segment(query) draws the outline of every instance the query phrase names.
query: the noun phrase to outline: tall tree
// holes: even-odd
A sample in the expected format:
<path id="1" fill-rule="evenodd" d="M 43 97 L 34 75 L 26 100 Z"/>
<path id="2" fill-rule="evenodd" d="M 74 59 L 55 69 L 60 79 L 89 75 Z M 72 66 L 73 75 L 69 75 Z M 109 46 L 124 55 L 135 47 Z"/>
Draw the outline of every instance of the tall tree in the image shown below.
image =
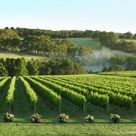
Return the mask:
<path id="1" fill-rule="evenodd" d="M 30 60 L 32 61 L 28 61 L 27 65 L 26 65 L 28 72 L 29 75 L 38 75 L 39 73 L 39 68 L 36 62 L 37 61 Z"/>

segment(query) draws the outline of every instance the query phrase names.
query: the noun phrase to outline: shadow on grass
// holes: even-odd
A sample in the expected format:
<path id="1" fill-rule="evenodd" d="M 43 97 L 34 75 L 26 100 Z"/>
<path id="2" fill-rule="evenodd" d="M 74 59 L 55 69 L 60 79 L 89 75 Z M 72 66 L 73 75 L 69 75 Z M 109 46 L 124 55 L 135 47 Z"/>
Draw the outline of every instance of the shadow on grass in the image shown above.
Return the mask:
<path id="1" fill-rule="evenodd" d="M 37 125 L 43 126 L 44 125 L 61 125 L 59 126 L 64 125 L 64 126 L 67 125 L 103 125 L 101 124 L 105 125 L 109 125 L 107 124 L 112 125 L 118 125 L 123 124 L 127 125 L 136 124 L 136 119 L 131 120 L 123 119 L 119 122 L 121 123 L 112 123 L 110 119 L 104 120 L 100 119 L 96 119 L 94 123 L 89 123 L 84 120 L 85 119 L 79 120 L 74 120 L 70 119 L 68 123 L 59 123 L 57 119 L 58 118 L 52 118 L 54 119 L 49 118 L 45 119 L 41 119 L 41 122 L 39 123 L 32 123 L 30 119 L 31 118 L 15 118 L 14 121 L 9 123 L 9 124 L 13 124 L 18 125 L 24 124 L 33 126 L 34 124 L 34 126 Z M 1 118 L 0 123 L 1 124 L 5 123 Z"/>

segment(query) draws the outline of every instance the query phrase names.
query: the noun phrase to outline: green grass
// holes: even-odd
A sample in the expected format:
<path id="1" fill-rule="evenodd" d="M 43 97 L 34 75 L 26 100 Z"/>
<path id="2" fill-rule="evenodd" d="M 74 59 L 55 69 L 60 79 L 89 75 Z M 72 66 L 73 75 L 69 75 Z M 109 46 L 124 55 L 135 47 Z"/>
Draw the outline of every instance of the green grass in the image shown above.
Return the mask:
<path id="1" fill-rule="evenodd" d="M 66 39 L 76 44 L 78 48 L 79 47 L 89 47 L 93 49 L 99 49 L 100 47 L 100 42 L 97 40 L 90 38 L 70 38 Z"/>
<path id="2" fill-rule="evenodd" d="M 108 136 L 132 136 L 136 135 L 136 125 L 134 124 L 90 124 L 92 125 L 88 124 L 53 124 L 43 123 L 39 124 L 23 123 L 1 123 L 0 126 L 0 136 L 105 136 L 103 135 Z"/>
<path id="3" fill-rule="evenodd" d="M 47 61 L 47 57 L 32 55 L 27 55 L 22 53 L 18 53 L 13 51 L 8 51 L 0 50 L 0 58 L 5 58 L 3 59 L 10 58 L 14 58 L 15 59 L 20 58 L 24 58 L 28 61 L 32 59 L 37 60 L 43 61 Z"/>

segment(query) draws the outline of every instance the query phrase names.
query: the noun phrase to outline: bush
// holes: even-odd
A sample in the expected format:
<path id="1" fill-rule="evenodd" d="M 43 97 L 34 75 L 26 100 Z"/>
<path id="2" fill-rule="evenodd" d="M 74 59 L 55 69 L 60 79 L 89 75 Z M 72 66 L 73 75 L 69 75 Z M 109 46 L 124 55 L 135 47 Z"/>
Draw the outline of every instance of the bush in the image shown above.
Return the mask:
<path id="1" fill-rule="evenodd" d="M 120 121 L 120 116 L 116 114 L 110 114 L 112 122 L 115 123 L 119 123 Z"/>
<path id="2" fill-rule="evenodd" d="M 41 115 L 38 114 L 36 113 L 32 115 L 31 118 L 32 123 L 40 123 Z"/>
<path id="3" fill-rule="evenodd" d="M 12 122 L 14 119 L 14 115 L 7 112 L 6 112 L 3 117 L 3 120 L 6 122 Z"/>
<path id="4" fill-rule="evenodd" d="M 85 118 L 85 120 L 89 123 L 93 123 L 94 121 L 94 116 L 88 114 Z"/>
<path id="5" fill-rule="evenodd" d="M 58 118 L 58 121 L 61 123 L 67 123 L 69 119 L 69 116 L 65 114 L 60 114 Z"/>

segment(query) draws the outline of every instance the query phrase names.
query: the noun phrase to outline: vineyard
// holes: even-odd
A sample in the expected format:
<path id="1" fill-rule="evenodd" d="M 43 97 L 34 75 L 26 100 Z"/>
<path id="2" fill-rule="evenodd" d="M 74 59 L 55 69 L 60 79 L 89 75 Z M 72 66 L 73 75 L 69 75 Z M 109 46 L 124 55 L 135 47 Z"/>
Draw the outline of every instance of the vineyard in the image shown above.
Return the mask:
<path id="1" fill-rule="evenodd" d="M 135 113 L 136 97 L 136 79 L 131 73 L 127 72 L 121 72 L 121 74 L 109 73 L 105 73 L 98 75 L 94 74 L 90 75 L 76 75 L 42 76 L 16 77 L 10 78 L 12 77 L 5 77 L 7 78 L 1 77 L 0 79 L 1 99 L 0 103 L 1 109 L 0 113 L 10 112 L 15 113 L 16 116 L 20 115 L 22 116 L 31 113 L 39 113 L 42 115 L 46 115 L 47 112 L 50 112 L 50 115 L 55 116 L 61 113 L 66 113 L 76 118 L 80 118 L 85 115 L 90 113 L 95 115 L 99 118 L 105 117 L 111 113 L 117 113 L 123 116 L 131 119 Z M 102 116 L 98 113 L 101 112 Z M 134 71 L 133 74 L 134 76 Z"/>
<path id="2" fill-rule="evenodd" d="M 29 127 L 25 125 L 28 124 L 30 125 L 30 130 L 33 128 L 29 123 L 30 123 L 30 116 L 36 113 L 42 116 L 41 121 L 38 125 L 40 129 L 35 132 L 37 134 L 42 132 L 41 129 L 44 130 L 44 124 L 46 124 L 46 134 L 50 133 L 52 135 L 53 133 L 60 135 L 60 131 L 59 128 L 62 127 L 62 132 L 65 136 L 70 128 L 69 134 L 77 134 L 74 128 L 80 131 L 85 130 L 87 135 L 91 134 L 86 130 L 90 129 L 95 135 L 93 128 L 98 130 L 101 134 L 108 130 L 108 133 L 115 133 L 111 131 L 116 128 L 112 127 L 111 130 L 107 127 L 111 122 L 109 118 L 110 113 L 117 114 L 121 116 L 121 125 L 129 123 L 130 124 L 135 124 L 136 116 L 136 77 L 135 79 L 136 72 L 126 72 L 113 72 L 96 74 L 80 75 L 67 75 L 45 76 L 39 76 L 1 77 L 0 80 L 0 117 L 2 123 L 3 114 L 7 112 L 14 114 L 15 118 L 12 124 L 16 129 L 16 124 L 19 129 L 24 128 L 24 129 Z M 60 126 L 57 119 L 60 113 L 64 113 L 69 115 L 70 119 L 68 125 Z M 87 114 L 95 116 L 95 121 L 93 126 L 86 123 L 85 118 Z M 5 129 L 9 129 L 10 123 L 7 124 L 1 123 L 2 128 L 4 125 L 4 131 L 10 131 Z M 124 130 L 120 127 L 120 134 L 125 134 Z M 95 124 L 99 124 L 99 127 L 95 128 Z M 129 132 L 129 127 L 127 127 L 125 131 Z M 104 129 L 101 129 L 101 123 L 103 124 Z M 58 126 L 54 132 L 53 128 Z M 22 136 L 27 134 L 22 132 Z M 130 126 L 132 130 L 134 125 Z M 17 133 L 12 135 L 18 135 Z M 78 129 L 80 126 L 81 130 Z M 79 136 L 81 134 L 78 132 Z M 3 133 L 4 134 L 3 130 L 1 130 Z"/>

